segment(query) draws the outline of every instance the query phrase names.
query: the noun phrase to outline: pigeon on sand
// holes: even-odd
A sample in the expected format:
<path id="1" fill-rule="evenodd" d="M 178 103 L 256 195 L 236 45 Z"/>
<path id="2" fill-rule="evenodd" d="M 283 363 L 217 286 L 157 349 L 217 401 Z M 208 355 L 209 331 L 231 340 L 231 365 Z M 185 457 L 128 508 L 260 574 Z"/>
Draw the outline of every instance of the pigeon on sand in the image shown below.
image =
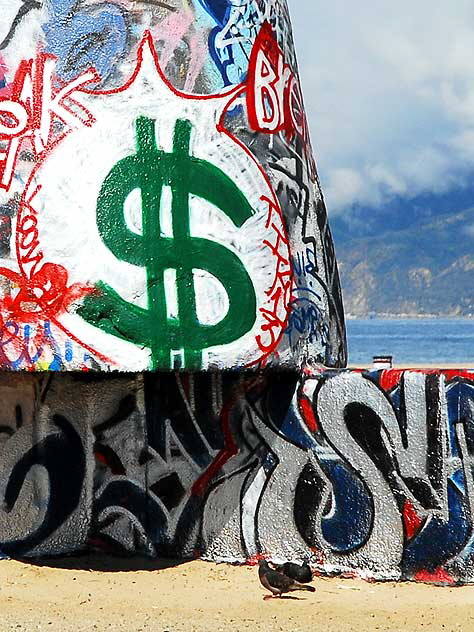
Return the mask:
<path id="1" fill-rule="evenodd" d="M 266 560 L 261 560 L 259 563 L 259 578 L 262 586 L 271 592 L 273 596 L 281 596 L 281 594 L 298 590 L 305 590 L 311 592 L 315 592 L 315 587 L 304 585 L 280 572 L 272 569 Z M 268 594 L 265 598 L 269 598 Z"/>
<path id="2" fill-rule="evenodd" d="M 307 583 L 312 581 L 313 575 L 310 567 L 307 563 L 299 564 L 292 562 L 287 562 L 281 565 L 275 565 L 275 570 L 282 573 L 288 577 L 297 581 L 300 583 Z"/>

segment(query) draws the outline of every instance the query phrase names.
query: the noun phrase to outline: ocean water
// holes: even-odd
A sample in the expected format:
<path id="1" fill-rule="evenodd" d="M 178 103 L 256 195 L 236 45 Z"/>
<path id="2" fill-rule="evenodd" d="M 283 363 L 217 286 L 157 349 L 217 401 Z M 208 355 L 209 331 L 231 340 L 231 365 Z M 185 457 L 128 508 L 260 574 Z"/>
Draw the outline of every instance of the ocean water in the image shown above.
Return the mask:
<path id="1" fill-rule="evenodd" d="M 366 366 L 371 364 L 374 355 L 392 355 L 394 365 L 420 364 L 433 365 L 441 367 L 445 364 L 455 364 L 460 368 L 474 365 L 474 318 L 416 318 L 412 319 L 347 319 L 346 323 L 350 366 Z"/>

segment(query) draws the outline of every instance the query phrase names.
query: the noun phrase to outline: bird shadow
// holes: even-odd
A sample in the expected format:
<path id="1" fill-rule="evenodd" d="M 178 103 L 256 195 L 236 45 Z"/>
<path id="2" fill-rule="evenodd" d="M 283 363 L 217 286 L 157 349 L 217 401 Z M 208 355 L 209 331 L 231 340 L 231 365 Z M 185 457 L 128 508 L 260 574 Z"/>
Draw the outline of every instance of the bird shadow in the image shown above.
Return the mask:
<path id="1" fill-rule="evenodd" d="M 278 597 L 274 595 L 264 595 L 263 600 L 275 599 L 279 599 L 284 600 L 282 599 L 289 600 L 302 600 L 302 598 L 294 596 L 286 595 L 282 595 Z"/>

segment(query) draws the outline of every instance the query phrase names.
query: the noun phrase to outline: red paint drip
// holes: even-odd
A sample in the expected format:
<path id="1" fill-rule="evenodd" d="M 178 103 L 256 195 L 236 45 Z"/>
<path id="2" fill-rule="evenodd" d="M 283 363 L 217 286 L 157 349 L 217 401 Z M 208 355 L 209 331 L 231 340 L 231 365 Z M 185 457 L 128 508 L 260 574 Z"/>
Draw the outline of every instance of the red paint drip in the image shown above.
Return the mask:
<path id="1" fill-rule="evenodd" d="M 302 396 L 299 401 L 300 412 L 301 412 L 304 421 L 309 430 L 313 433 L 317 432 L 319 428 L 319 425 L 315 415 L 310 401 L 306 396 Z"/>
<path id="2" fill-rule="evenodd" d="M 425 570 L 418 571 L 414 576 L 414 580 L 422 582 L 431 583 L 446 585 L 452 585 L 456 583 L 455 579 L 444 569 L 440 567 L 433 572 Z"/>
<path id="3" fill-rule="evenodd" d="M 405 529 L 406 536 L 409 541 L 418 533 L 424 521 L 419 517 L 413 504 L 407 499 L 404 506 L 403 513 L 403 518 Z"/>
<path id="4" fill-rule="evenodd" d="M 223 405 L 220 415 L 219 420 L 224 439 L 224 448 L 220 451 L 207 469 L 195 482 L 192 487 L 192 493 L 197 496 L 203 496 L 211 480 L 225 464 L 234 456 L 238 453 L 238 448 L 233 438 L 230 423 L 230 416 L 232 408 L 235 403 L 235 396 Z"/>

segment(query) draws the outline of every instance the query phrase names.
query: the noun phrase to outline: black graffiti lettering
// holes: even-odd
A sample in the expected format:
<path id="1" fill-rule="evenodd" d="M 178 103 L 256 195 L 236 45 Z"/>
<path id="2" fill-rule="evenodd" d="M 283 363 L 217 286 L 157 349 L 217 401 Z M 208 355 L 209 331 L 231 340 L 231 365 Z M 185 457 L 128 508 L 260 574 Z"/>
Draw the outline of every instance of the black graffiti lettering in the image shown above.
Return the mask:
<path id="1" fill-rule="evenodd" d="M 59 528 L 74 511 L 79 503 L 85 474 L 85 457 L 82 442 L 75 429 L 66 418 L 60 415 L 53 415 L 53 421 L 58 430 L 52 433 L 31 447 L 15 465 L 10 473 L 6 487 L 4 498 L 4 511 L 9 514 L 14 507 L 23 486 L 26 477 L 33 466 L 39 465 L 44 467 L 48 472 L 49 484 L 49 495 L 45 517 L 41 525 L 33 532 L 22 539 L 4 542 L 0 543 L 0 550 L 7 554 L 25 554 L 46 539 Z"/>

